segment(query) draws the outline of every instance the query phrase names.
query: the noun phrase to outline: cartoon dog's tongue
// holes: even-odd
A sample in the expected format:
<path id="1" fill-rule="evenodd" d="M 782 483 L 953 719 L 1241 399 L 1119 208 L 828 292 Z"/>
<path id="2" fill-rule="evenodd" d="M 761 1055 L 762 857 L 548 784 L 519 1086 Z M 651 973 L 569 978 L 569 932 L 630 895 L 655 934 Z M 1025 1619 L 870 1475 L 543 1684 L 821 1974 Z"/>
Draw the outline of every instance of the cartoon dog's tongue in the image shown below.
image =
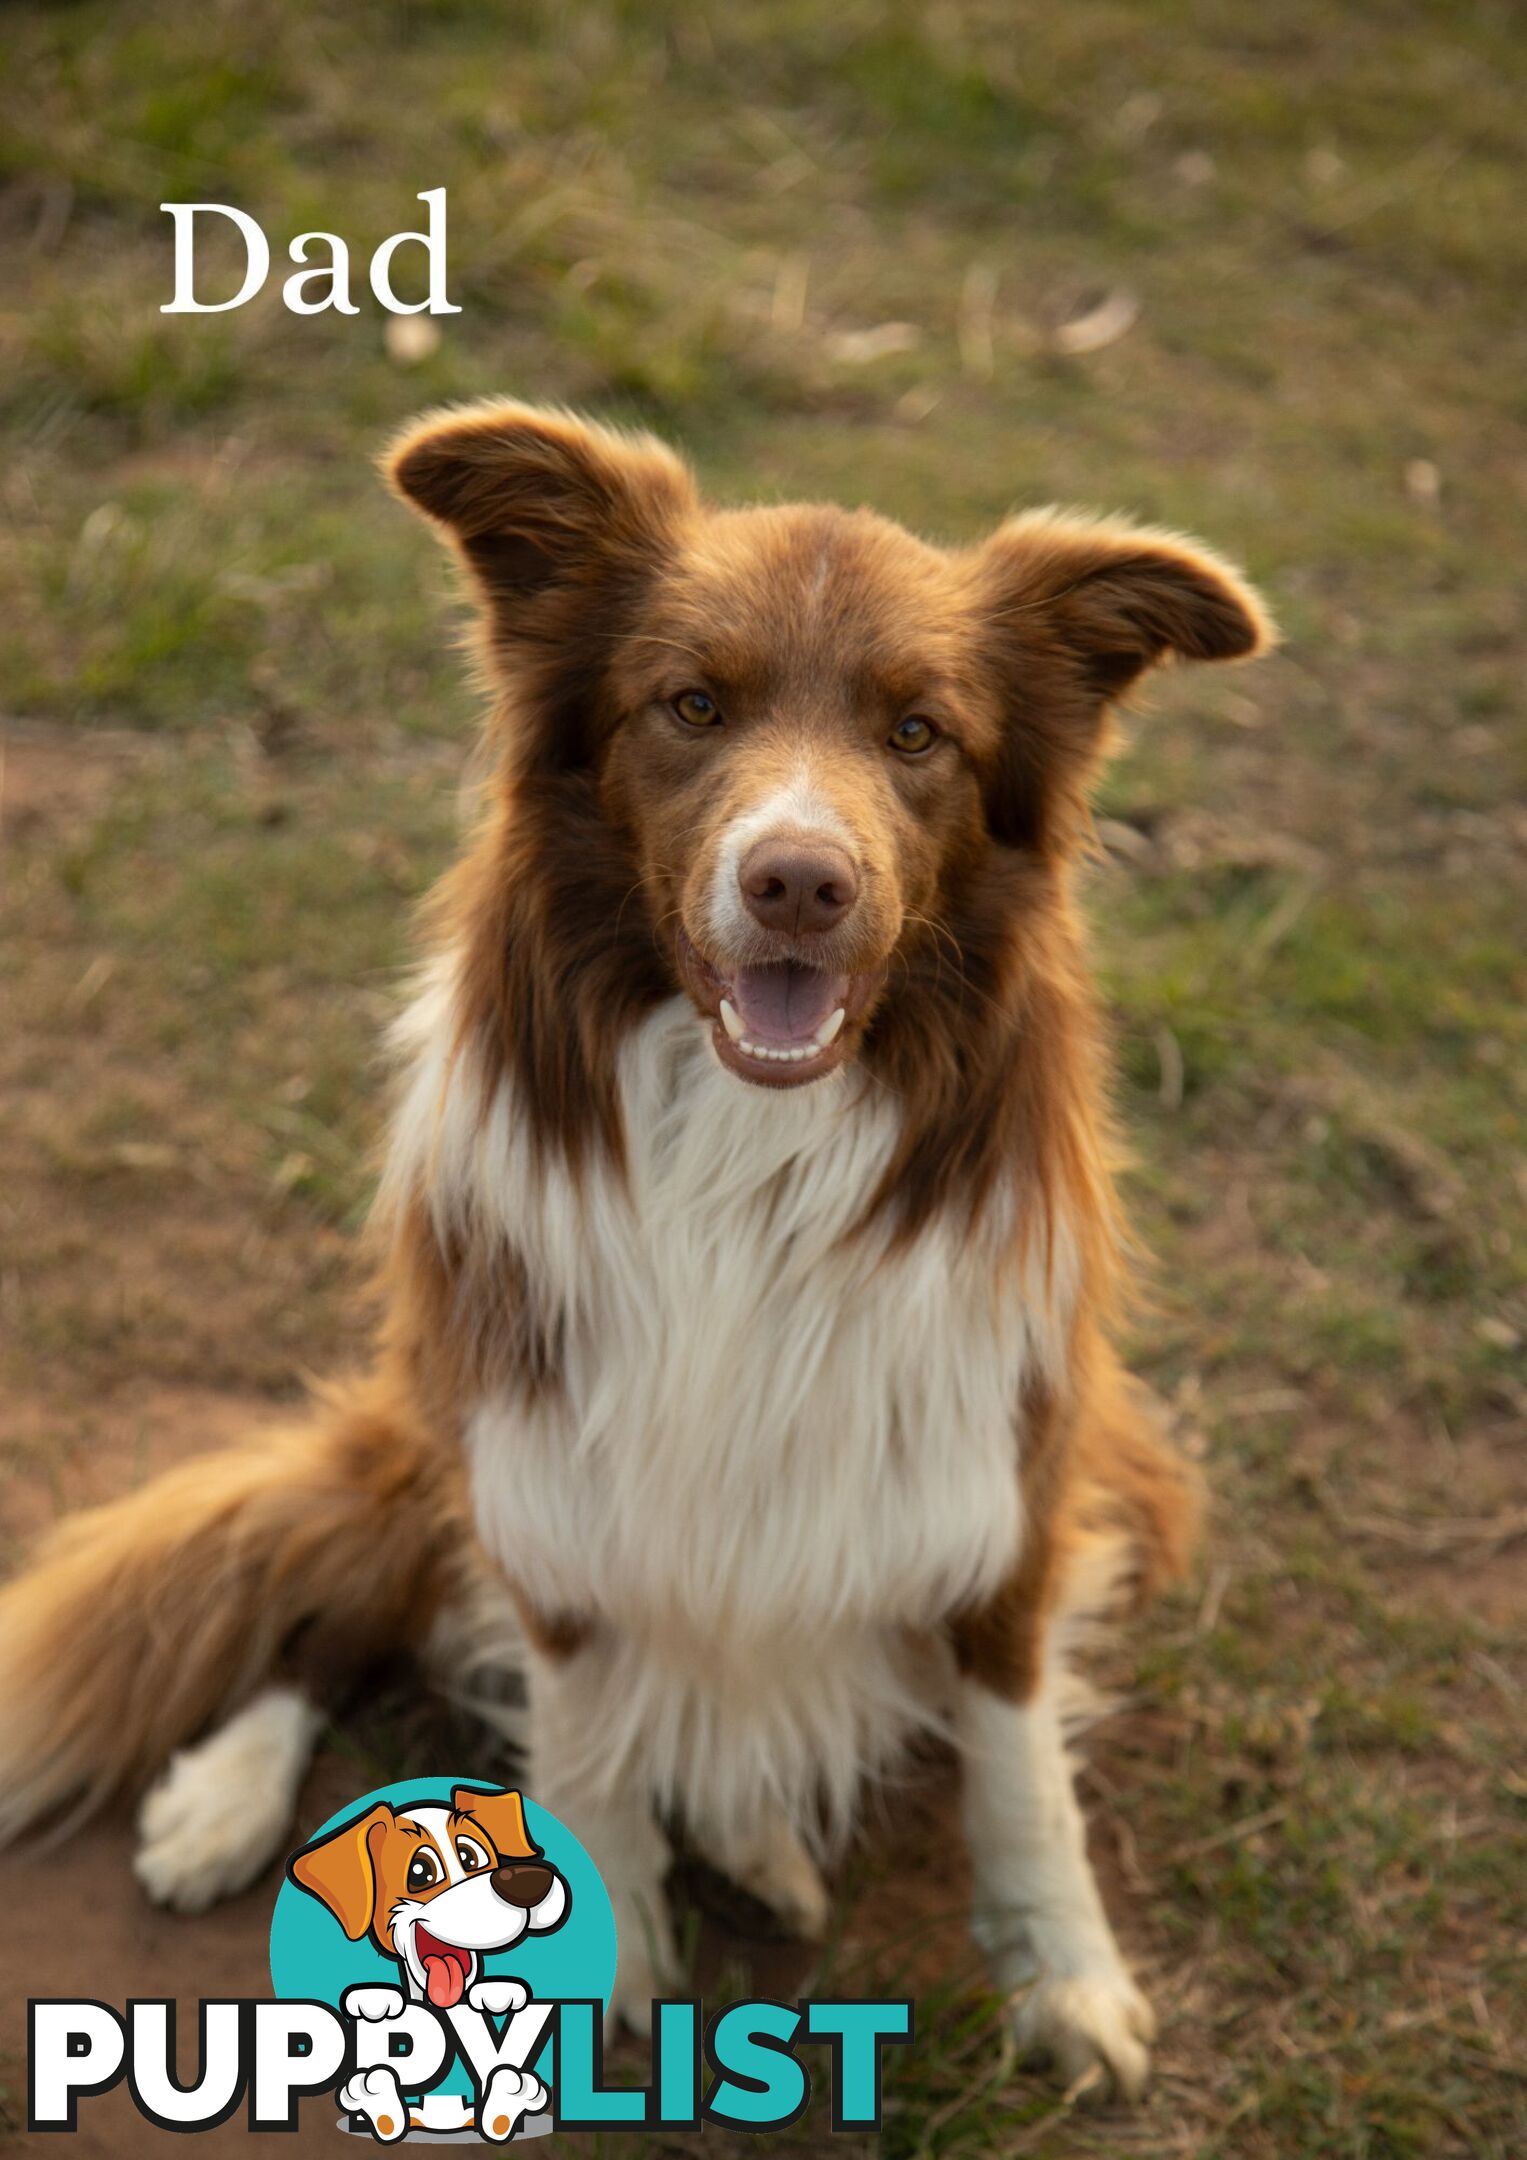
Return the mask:
<path id="1" fill-rule="evenodd" d="M 438 2009 L 451 2009 L 461 2000 L 469 1976 L 470 1962 L 467 1953 L 455 1946 L 443 1943 L 421 1926 L 416 1932 L 415 1945 L 424 1968 L 428 2001 Z"/>

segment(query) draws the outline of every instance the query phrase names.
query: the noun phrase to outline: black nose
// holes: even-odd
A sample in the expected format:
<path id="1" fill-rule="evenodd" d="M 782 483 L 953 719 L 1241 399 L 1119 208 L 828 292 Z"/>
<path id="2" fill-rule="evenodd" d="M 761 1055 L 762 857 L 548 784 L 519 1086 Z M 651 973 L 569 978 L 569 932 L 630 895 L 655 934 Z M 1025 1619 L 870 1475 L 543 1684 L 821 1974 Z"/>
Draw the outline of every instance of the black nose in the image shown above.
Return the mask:
<path id="1" fill-rule="evenodd" d="M 857 899 L 858 881 L 852 860 L 843 848 L 826 841 L 802 842 L 762 839 L 749 850 L 739 869 L 739 884 L 747 910 L 764 928 L 792 935 L 830 930 L 849 912 Z"/>
<path id="2" fill-rule="evenodd" d="M 555 1880 L 554 1870 L 550 1866 L 534 1863 L 502 1864 L 493 1870 L 491 1877 L 492 1886 L 499 1899 L 512 1906 L 528 1910 L 538 1905 L 549 1893 Z"/>

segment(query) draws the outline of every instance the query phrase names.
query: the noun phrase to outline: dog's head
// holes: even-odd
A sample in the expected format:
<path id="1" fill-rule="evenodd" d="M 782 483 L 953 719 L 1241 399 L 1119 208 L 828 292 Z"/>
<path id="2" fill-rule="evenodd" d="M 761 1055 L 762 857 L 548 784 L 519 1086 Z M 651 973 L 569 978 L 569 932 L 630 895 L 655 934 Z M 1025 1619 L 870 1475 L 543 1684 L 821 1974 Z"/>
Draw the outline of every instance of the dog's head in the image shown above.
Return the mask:
<path id="1" fill-rule="evenodd" d="M 565 1881 L 528 1837 L 520 1794 L 456 1789 L 448 1806 L 428 1801 L 398 1809 L 383 1802 L 294 1855 L 287 1871 L 295 1883 L 328 1907 L 352 1941 L 367 1937 L 402 1965 L 421 1995 L 441 2009 L 453 2006 L 480 1975 L 482 1954 L 508 1948 L 527 1932 L 549 1932 L 565 1919 L 569 1902 Z"/>
<path id="2" fill-rule="evenodd" d="M 406 435 L 389 460 L 393 484 L 452 538 L 478 589 L 486 663 L 504 685 L 517 784 L 529 791 L 583 773 L 631 853 L 630 905 L 645 895 L 652 929 L 732 1073 L 771 1087 L 800 1086 L 854 1058 L 897 971 L 936 942 L 998 861 L 1023 869 L 1064 855 L 1080 829 L 1087 785 L 1103 748 L 1108 707 L 1148 666 L 1171 657 L 1237 660 L 1265 645 L 1269 626 L 1248 586 L 1211 554 L 1170 534 L 1046 512 L 1015 518 L 977 549 L 942 551 L 873 514 L 815 506 L 728 511 L 705 508 L 684 465 L 658 443 L 505 402 L 434 416 Z"/>

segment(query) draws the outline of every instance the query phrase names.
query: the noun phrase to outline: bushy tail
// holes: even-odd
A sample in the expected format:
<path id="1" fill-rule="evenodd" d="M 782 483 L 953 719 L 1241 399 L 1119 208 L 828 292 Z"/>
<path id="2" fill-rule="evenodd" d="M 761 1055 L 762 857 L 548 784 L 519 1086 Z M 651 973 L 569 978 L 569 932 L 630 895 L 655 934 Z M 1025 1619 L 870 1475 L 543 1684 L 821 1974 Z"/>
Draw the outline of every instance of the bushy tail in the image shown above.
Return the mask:
<path id="1" fill-rule="evenodd" d="M 294 1657 L 340 1674 L 420 1639 L 453 1591 L 465 1539 L 458 1472 L 378 1391 L 332 1400 L 310 1425 L 186 1463 L 127 1497 L 69 1519 L 48 1538 L 30 1565 L 0 1591 L 0 1842 L 73 1801 L 80 1815 L 157 1772 L 173 1751 Z"/>
<path id="2" fill-rule="evenodd" d="M 1168 1436 L 1161 1407 L 1147 1389 L 1108 1362 L 1101 1368 L 1086 1417 L 1079 1420 L 1059 1529 L 1064 1557 L 1059 1597 L 1061 1617 L 1085 1622 L 1135 1606 L 1186 1574 L 1201 1531 L 1204 1503 L 1202 1476 Z"/>

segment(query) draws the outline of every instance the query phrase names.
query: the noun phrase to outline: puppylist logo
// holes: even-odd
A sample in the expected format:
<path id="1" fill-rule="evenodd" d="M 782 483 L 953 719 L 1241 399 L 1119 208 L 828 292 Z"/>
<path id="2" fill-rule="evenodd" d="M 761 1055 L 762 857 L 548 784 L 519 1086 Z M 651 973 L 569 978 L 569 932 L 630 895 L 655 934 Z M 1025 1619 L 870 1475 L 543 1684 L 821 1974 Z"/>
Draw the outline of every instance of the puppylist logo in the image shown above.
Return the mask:
<path id="1" fill-rule="evenodd" d="M 580 1847 L 577 1863 L 553 1836 L 562 1865 L 547 1856 L 543 1823 L 532 1836 L 522 1795 L 514 1791 L 413 1785 L 380 1793 L 328 1824 L 289 1863 L 272 1928 L 272 1975 L 278 1994 L 309 1987 L 319 1959 L 342 2014 L 354 2027 L 353 2062 L 337 2093 L 349 2127 L 391 2144 L 412 2132 L 473 2132 L 494 2143 L 549 2127 L 547 2085 L 528 2064 L 543 2040 L 554 1996 L 572 1984 L 584 1997 L 613 1978 L 614 1934 L 608 1898 Z M 535 1957 L 543 1939 L 567 1930 L 561 1957 L 547 1965 Z M 363 1977 L 355 1971 L 361 1945 L 376 1959 Z"/>
<path id="2" fill-rule="evenodd" d="M 882 2047 L 912 2040 L 911 2002 L 832 1999 L 734 2002 L 707 2019 L 700 2001 L 669 1998 L 653 2003 L 648 2085 L 606 2084 L 601 2033 L 616 1974 L 616 1934 L 609 1896 L 591 1858 L 557 1819 L 516 1791 L 465 1780 L 420 1779 L 381 1788 L 331 1817 L 289 1862 L 270 1931 L 273 1998 L 200 2002 L 196 2079 L 184 2086 L 176 2078 L 176 2003 L 133 2000 L 121 2011 L 88 1999 L 29 2004 L 28 2129 L 73 2132 L 82 2104 L 125 2081 L 138 2111 L 162 2128 L 192 2132 L 226 2123 L 243 2104 L 251 2132 L 295 2130 L 300 2103 L 331 2094 L 340 2130 L 380 2142 L 506 2143 L 556 2130 L 700 2130 L 707 2122 L 769 2131 L 796 2121 L 811 2101 L 812 2077 L 797 2048 L 826 2050 L 832 2128 L 860 2132 L 880 2127 Z"/>

